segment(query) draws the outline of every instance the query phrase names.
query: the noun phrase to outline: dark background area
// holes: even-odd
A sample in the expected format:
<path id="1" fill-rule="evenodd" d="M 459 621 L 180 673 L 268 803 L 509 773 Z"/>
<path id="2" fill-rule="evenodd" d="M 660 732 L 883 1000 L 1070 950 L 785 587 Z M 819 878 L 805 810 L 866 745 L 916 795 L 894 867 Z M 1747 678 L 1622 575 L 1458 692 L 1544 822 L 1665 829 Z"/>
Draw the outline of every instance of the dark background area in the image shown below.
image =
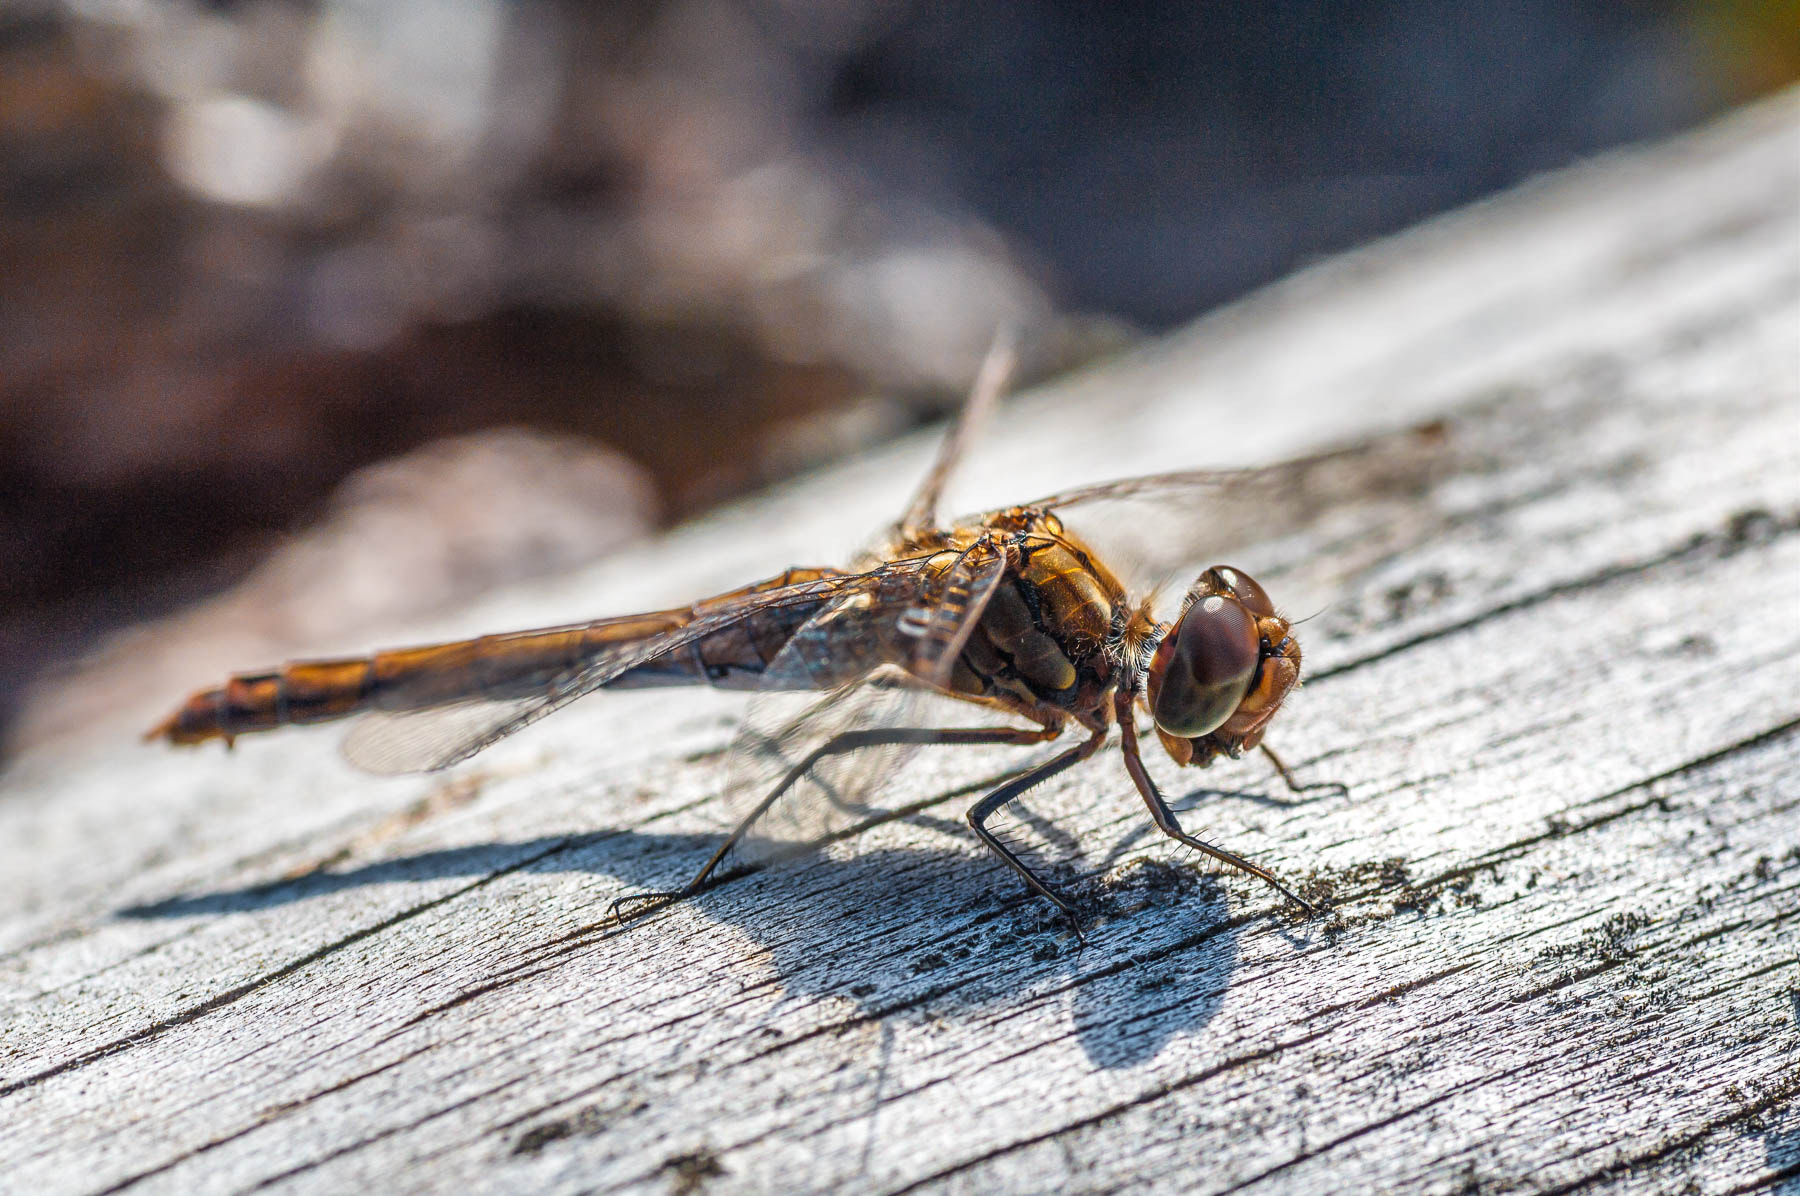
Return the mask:
<path id="1" fill-rule="evenodd" d="M 21 716 L 32 688 L 117 628 L 240 589 L 261 613 L 247 647 L 361 643 L 358 624 L 430 609 L 486 585 L 591 558 L 652 527 L 930 418 L 956 399 L 999 321 L 1024 328 L 1029 371 L 1042 375 L 1190 318 L 1319 257 L 1614 145 L 1667 133 L 1800 76 L 1800 3 L 1500 0 L 1479 7 L 1420 3 L 911 3 L 900 0 L 645 0 L 635 2 L 150 3 L 15 4 L 0 13 L 0 726 Z M 331 544 L 400 521 L 433 562 L 382 575 L 382 552 L 332 554 Z M 346 587 L 383 597 L 332 605 Z M 318 562 L 363 560 L 350 578 Z M 54 719 L 14 735 L 54 735 Z"/>

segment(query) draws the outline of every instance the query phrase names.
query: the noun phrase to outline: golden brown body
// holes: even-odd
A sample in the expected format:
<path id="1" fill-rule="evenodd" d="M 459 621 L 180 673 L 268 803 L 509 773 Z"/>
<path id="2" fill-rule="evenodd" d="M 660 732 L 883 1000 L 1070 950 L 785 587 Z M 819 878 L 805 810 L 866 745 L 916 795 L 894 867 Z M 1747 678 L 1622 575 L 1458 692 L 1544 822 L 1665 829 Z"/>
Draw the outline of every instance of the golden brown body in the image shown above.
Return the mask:
<path id="1" fill-rule="evenodd" d="M 698 621 L 743 612 L 688 644 L 617 674 L 602 687 L 621 689 L 700 684 L 726 689 L 830 689 L 855 680 L 879 663 L 908 667 L 910 650 L 901 621 L 869 620 L 878 636 L 833 635 L 830 623 L 803 632 L 821 638 L 801 685 L 790 675 L 770 679 L 768 668 L 825 602 L 860 585 L 874 601 L 896 601 L 866 579 L 882 579 L 907 602 L 931 602 L 954 562 L 981 538 L 997 539 L 1008 560 L 1000 581 L 949 675 L 949 693 L 1015 709 L 1099 717 L 1114 665 L 1108 649 L 1124 635 L 1125 587 L 1051 514 L 1012 509 L 989 517 L 983 524 L 893 546 L 889 559 L 855 573 L 825 568 L 795 568 L 762 582 L 674 609 L 336 659 L 294 662 L 275 670 L 235 675 L 222 686 L 196 693 L 150 735 L 181 744 L 342 719 L 371 711 L 423 710 L 469 700 L 502 701 L 529 698 L 621 648 L 648 643 Z"/>
<path id="2" fill-rule="evenodd" d="M 1115 671 L 1115 659 L 1121 641 L 1137 630 L 1123 585 L 1054 515 L 1017 509 L 990 516 L 981 530 L 999 533 L 1009 555 L 1008 567 L 952 671 L 949 688 L 958 695 L 989 698 L 1009 706 L 1056 709 L 1073 713 L 1098 712 Z M 965 548 L 981 531 L 962 529 L 951 536 L 952 547 Z"/>
<path id="3" fill-rule="evenodd" d="M 148 736 L 183 745 L 279 728 L 341 719 L 370 711 L 420 710 L 473 699 L 504 701 L 540 692 L 583 665 L 625 646 L 643 643 L 774 590 L 790 589 L 837 575 L 834 569 L 790 569 L 774 578 L 682 608 L 336 659 L 292 662 L 276 670 L 235 675 L 222 686 L 196 693 Z M 617 687 L 701 682 L 727 688 L 749 688 L 813 606 L 774 606 L 760 618 L 734 623 L 693 645 L 689 652 L 659 660 L 611 682 Z"/>
<path id="4" fill-rule="evenodd" d="M 944 529 L 932 516 L 946 474 L 999 383 L 991 377 L 977 392 L 885 548 L 854 570 L 803 567 L 687 607 L 241 674 L 194 696 L 150 734 L 181 745 L 368 713 L 345 742 L 351 761 L 378 772 L 445 768 L 595 689 L 699 684 L 739 690 L 829 691 L 796 719 L 748 720 L 739 747 L 774 765 L 765 794 L 685 889 L 671 897 L 699 891 L 728 852 L 809 776 L 824 805 L 853 813 L 871 772 L 814 774 L 828 759 L 883 745 L 1044 743 L 1075 724 L 1086 737 L 990 792 L 967 813 L 974 832 L 1035 890 L 1072 916 L 1072 907 L 986 826 L 1017 795 L 1096 753 L 1117 724 L 1126 768 L 1162 833 L 1283 888 L 1265 869 L 1185 833 L 1141 761 L 1136 711 L 1148 707 L 1158 738 L 1179 763 L 1198 765 L 1254 747 L 1300 675 L 1300 649 L 1259 584 L 1236 569 L 1214 565 L 1194 583 L 1175 622 L 1159 624 L 1082 542 L 1065 530 L 1056 511 L 1085 502 L 1189 484 L 1217 486 L 1219 474 L 1171 475 L 1082 488 Z M 1029 722 L 1023 726 L 922 727 L 856 718 L 879 708 L 882 694 L 922 687 Z"/>

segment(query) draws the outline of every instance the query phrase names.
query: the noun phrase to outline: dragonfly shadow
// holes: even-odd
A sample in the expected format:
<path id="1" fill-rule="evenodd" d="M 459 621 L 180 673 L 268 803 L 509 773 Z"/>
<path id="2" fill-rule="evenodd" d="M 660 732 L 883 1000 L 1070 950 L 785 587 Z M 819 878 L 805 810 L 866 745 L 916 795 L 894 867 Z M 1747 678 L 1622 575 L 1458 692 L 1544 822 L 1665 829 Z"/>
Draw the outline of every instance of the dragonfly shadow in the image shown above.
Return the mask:
<path id="1" fill-rule="evenodd" d="M 1768 1169 L 1777 1177 L 1770 1190 L 1774 1196 L 1800 1196 L 1800 1110 L 1785 1114 L 1782 1123 L 1763 1132 L 1763 1143 Z M 1795 1002 L 1800 1005 L 1800 996 Z"/>
<path id="2" fill-rule="evenodd" d="M 1306 786 L 1303 791 L 1311 795 L 1285 798 L 1258 791 L 1203 788 L 1193 790 L 1170 802 L 1170 808 L 1182 817 L 1184 828 L 1204 836 L 1204 830 L 1196 831 L 1197 821 L 1191 825 L 1189 816 L 1203 810 L 1206 805 L 1221 801 L 1238 801 L 1266 808 L 1289 809 L 1301 807 L 1347 793 L 1343 786 L 1332 783 L 1319 786 Z M 1110 866 L 1125 858 L 1131 851 L 1146 843 L 1155 842 L 1160 834 L 1154 824 L 1144 820 L 1136 822 L 1113 842 L 1102 862 L 1103 866 Z M 1330 791 L 1312 793 L 1316 789 Z"/>
<path id="3" fill-rule="evenodd" d="M 1076 1039 L 1095 1066 L 1121 1069 L 1152 1059 L 1172 1038 L 1200 1030 L 1216 1013 L 1237 963 L 1237 932 L 1220 887 L 1211 877 L 1169 864 L 1141 862 L 1104 876 L 1072 882 L 1067 890 L 1082 908 L 1086 947 L 1047 904 L 1026 894 L 996 865 L 962 852 L 908 847 L 867 850 L 841 859 L 797 861 L 727 877 L 690 901 L 705 918 L 734 926 L 763 947 L 787 991 L 850 999 L 870 1018 L 921 1021 L 1007 1006 L 1067 1005 Z M 622 881 L 621 892 L 665 887 L 707 857 L 718 841 L 714 835 L 612 831 L 450 847 L 347 868 L 324 868 L 272 883 L 178 896 L 117 911 L 122 918 L 153 919 L 263 913 L 348 890 L 467 877 L 473 884 L 500 874 L 588 873 Z M 507 967 L 578 967 L 586 950 L 627 935 L 651 947 L 679 913 L 650 916 L 620 929 L 606 918 L 610 892 L 597 900 L 590 923 L 522 946 Z"/>
<path id="4" fill-rule="evenodd" d="M 1266 790 L 1249 790 L 1200 787 L 1190 791 L 1179 799 L 1171 802 L 1172 808 L 1182 812 L 1192 809 L 1209 800 L 1238 801 L 1267 808 L 1284 809 L 1298 809 L 1334 799 L 1348 797 L 1349 788 L 1340 782 L 1327 781 L 1305 784 L 1294 790 L 1284 790 L 1287 796 L 1279 796 Z"/>
<path id="5" fill-rule="evenodd" d="M 1171 1040 L 1199 1031 L 1218 1013 L 1238 963 L 1238 926 L 1231 916 L 1223 886 L 1212 876 L 1163 862 L 1141 862 L 1106 883 L 1110 917 L 1124 922 L 1127 936 L 1140 926 L 1149 931 L 1123 967 L 1116 958 L 1088 960 L 1077 957 L 1072 1010 L 1076 1033 L 1087 1056 L 1099 1067 L 1126 1068 L 1154 1059 Z"/>
<path id="6" fill-rule="evenodd" d="M 274 881 L 169 898 L 120 908 L 115 916 L 132 919 L 175 918 L 261 912 L 347 890 L 390 884 L 427 882 L 452 877 L 480 878 L 518 871 L 555 872 L 568 870 L 557 858 L 565 852 L 614 836 L 602 833 L 481 844 L 424 852 L 340 870 L 327 865 Z"/>

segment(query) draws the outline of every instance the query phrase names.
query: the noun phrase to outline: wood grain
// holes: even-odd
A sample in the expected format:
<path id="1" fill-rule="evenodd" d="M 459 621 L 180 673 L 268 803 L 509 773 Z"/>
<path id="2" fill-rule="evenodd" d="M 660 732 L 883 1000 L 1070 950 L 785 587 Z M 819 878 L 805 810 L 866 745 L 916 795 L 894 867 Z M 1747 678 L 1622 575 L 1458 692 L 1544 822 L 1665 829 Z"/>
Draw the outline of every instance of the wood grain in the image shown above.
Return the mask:
<path id="1" fill-rule="evenodd" d="M 455 773 L 398 782 L 361 777 L 336 762 L 331 730 L 295 732 L 225 753 L 160 754 L 100 725 L 78 754 L 19 760 L 0 791 L 0 1191 L 448 1190 L 1727 1192 L 1800 1189 L 1800 95 L 1788 94 L 1677 142 L 1594 163 L 1316 268 L 1153 346 L 1008 404 L 961 483 L 972 508 L 1115 474 L 1280 458 L 1332 442 L 1362 446 L 1342 478 L 1260 526 L 1188 517 L 1304 622 L 1309 680 L 1270 736 L 1308 783 L 1338 782 L 1293 799 L 1251 762 L 1164 778 L 1193 827 L 1332 902 L 1330 918 L 1301 921 L 1259 885 L 1180 855 L 1151 829 L 1112 752 L 1031 795 L 1017 825 L 1090 911 L 1085 950 L 962 832 L 960 811 L 1016 751 L 921 751 L 895 785 L 911 812 L 836 842 L 812 863 L 751 873 L 620 932 L 603 922 L 615 896 L 681 880 L 716 843 L 718 764 L 736 709 L 730 696 L 655 692 L 590 699 Z M 897 510 L 934 446 L 922 438 L 733 508 L 575 577 L 494 597 L 417 634 L 470 633 L 663 606 L 797 564 L 828 563 Z M 1431 468 L 1390 471 L 1433 418 Z"/>

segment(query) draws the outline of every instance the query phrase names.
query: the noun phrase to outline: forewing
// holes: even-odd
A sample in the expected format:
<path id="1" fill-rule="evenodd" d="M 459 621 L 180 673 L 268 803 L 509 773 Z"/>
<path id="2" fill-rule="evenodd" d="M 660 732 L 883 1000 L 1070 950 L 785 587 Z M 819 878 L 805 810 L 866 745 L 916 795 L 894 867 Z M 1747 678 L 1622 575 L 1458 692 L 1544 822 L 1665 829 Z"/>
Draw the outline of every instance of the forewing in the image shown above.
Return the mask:
<path id="1" fill-rule="evenodd" d="M 917 744 L 875 743 L 836 753 L 843 736 L 918 727 L 934 687 L 941 688 L 1004 572 L 1005 555 L 984 542 L 962 556 L 936 581 L 917 563 L 907 566 L 915 584 L 898 584 L 894 578 L 875 580 L 862 593 L 843 595 L 801 627 L 769 667 L 763 690 L 753 699 L 731 753 L 727 773 L 726 806 L 738 824 L 748 824 L 735 849 L 739 859 L 754 863 L 784 857 L 888 814 L 887 783 Z M 897 647 L 910 647 L 905 667 L 884 657 Z M 836 687 L 819 698 L 821 680 L 837 681 Z M 856 662 L 853 671 L 841 671 L 846 657 Z M 890 645 L 883 654 L 868 651 L 878 644 Z"/>
<path id="2" fill-rule="evenodd" d="M 945 486 L 959 461 L 986 424 L 1015 365 L 1016 357 L 1013 331 L 1003 326 L 997 333 L 955 424 L 941 445 L 937 457 L 896 526 L 903 536 L 912 540 L 936 527 L 938 504 Z"/>
<path id="3" fill-rule="evenodd" d="M 846 579 L 828 578 L 761 593 L 748 594 L 724 609 L 713 611 L 682 626 L 629 642 L 601 644 L 592 654 L 529 694 L 473 695 L 466 699 L 412 710 L 374 712 L 361 716 L 352 726 L 341 747 L 346 760 L 361 769 L 382 775 L 439 770 L 460 762 L 581 697 L 600 689 L 621 675 L 747 619 L 763 617 L 784 607 L 819 603 L 838 590 Z"/>
<path id="4" fill-rule="evenodd" d="M 373 712 L 359 717 L 346 734 L 340 747 L 344 758 L 358 769 L 381 776 L 440 770 L 466 759 L 559 706 L 560 702 L 533 697 L 507 700 L 477 699 L 413 711 Z"/>
<path id="5" fill-rule="evenodd" d="M 1394 539 L 1420 532 L 1421 494 L 1455 465 L 1442 427 L 1433 425 L 1395 433 L 1358 446 L 1251 469 L 1182 471 L 1123 479 L 1065 490 L 1022 505 L 1056 512 L 1114 567 L 1144 583 L 1162 581 L 1193 566 L 1232 561 L 1250 545 L 1264 545 L 1304 532 L 1354 549 L 1323 564 L 1336 572 L 1353 571 Z"/>
<path id="6" fill-rule="evenodd" d="M 948 688 L 955 661 L 961 654 L 1006 571 L 1007 556 L 990 537 L 983 537 L 965 550 L 947 570 L 932 600 L 914 606 L 906 615 L 916 630 L 908 672 L 936 688 Z"/>

